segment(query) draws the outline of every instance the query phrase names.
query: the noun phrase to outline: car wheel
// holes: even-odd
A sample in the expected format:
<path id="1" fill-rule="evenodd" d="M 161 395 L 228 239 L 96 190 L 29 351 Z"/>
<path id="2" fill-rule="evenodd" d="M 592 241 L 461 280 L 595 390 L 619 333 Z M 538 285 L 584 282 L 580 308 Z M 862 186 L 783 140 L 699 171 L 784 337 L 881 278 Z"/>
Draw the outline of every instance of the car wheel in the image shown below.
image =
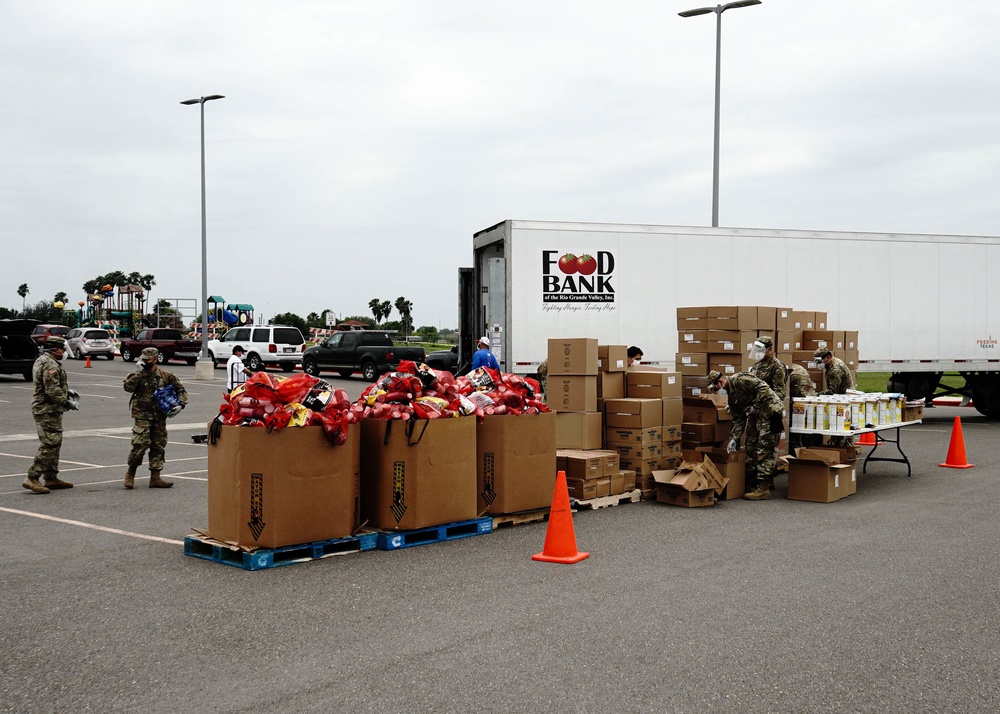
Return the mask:
<path id="1" fill-rule="evenodd" d="M 348 378 L 352 377 L 354 373 L 354 369 L 342 369 L 338 370 L 338 374 L 343 378 Z"/>
<path id="2" fill-rule="evenodd" d="M 264 370 L 264 365 L 259 356 L 255 353 L 250 353 L 246 360 L 246 365 L 250 370 L 255 372 Z"/>
<path id="3" fill-rule="evenodd" d="M 166 356 L 165 356 L 164 352 L 160 351 L 157 355 L 157 359 L 156 360 L 159 365 L 163 365 L 168 361 Z"/>
<path id="4" fill-rule="evenodd" d="M 303 359 L 303 370 L 305 373 L 315 377 L 319 376 L 321 371 L 316 360 L 309 358 Z"/>
<path id="5" fill-rule="evenodd" d="M 295 363 L 287 362 L 281 362 L 280 366 L 283 372 L 292 372 L 295 367 Z"/>
<path id="6" fill-rule="evenodd" d="M 197 359 L 198 358 L 186 358 L 185 360 L 187 365 L 192 366 L 196 365 Z"/>
<path id="7" fill-rule="evenodd" d="M 211 360 L 213 367 L 213 369 L 218 367 L 219 363 L 216 358 L 213 352 L 209 351 L 209 359 Z"/>
<path id="8" fill-rule="evenodd" d="M 371 361 L 365 361 L 361 367 L 364 379 L 370 382 L 375 382 L 379 375 L 378 370 L 375 363 Z"/>
<path id="9" fill-rule="evenodd" d="M 134 358 L 129 348 L 122 348 L 121 353 L 122 359 L 127 362 L 132 362 Z"/>
<path id="10" fill-rule="evenodd" d="M 110 354 L 106 355 L 108 361 L 113 361 L 114 359 L 114 353 L 108 353 Z"/>

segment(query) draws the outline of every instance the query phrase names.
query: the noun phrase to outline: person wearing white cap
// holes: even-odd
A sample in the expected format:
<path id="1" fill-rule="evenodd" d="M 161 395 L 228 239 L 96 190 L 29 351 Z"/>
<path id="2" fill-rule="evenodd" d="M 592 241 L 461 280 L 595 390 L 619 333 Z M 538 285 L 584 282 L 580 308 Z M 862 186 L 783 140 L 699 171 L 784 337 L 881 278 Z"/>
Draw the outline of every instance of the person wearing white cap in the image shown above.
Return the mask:
<path id="1" fill-rule="evenodd" d="M 472 363 L 472 371 L 482 367 L 488 367 L 495 370 L 500 370 L 499 364 L 489 348 L 489 341 L 488 336 L 483 336 L 478 340 L 477 349 L 473 356 Z"/>

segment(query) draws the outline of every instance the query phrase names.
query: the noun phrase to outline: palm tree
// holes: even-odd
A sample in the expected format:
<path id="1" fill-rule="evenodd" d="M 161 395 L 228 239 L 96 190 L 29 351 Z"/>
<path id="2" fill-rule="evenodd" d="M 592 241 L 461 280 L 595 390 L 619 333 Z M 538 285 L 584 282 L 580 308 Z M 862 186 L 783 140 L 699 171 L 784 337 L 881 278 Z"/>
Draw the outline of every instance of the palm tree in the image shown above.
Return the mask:
<path id="1" fill-rule="evenodd" d="M 26 308 L 25 298 L 30 292 L 28 285 L 26 283 L 20 285 L 17 290 L 17 294 L 22 297 L 22 312 L 24 312 Z"/>
<path id="2" fill-rule="evenodd" d="M 67 297 L 67 293 L 60 291 L 53 297 L 53 302 L 61 302 L 65 303 Z"/>
<path id="3" fill-rule="evenodd" d="M 369 302 L 368 305 L 372 312 L 376 322 L 376 324 L 380 324 L 382 312 L 380 299 L 376 298 L 372 298 Z"/>
<path id="4" fill-rule="evenodd" d="M 404 340 L 408 336 L 408 332 L 411 325 L 411 318 L 412 302 L 401 296 L 395 300 L 395 306 L 400 315 L 401 320 L 404 331 Z"/>

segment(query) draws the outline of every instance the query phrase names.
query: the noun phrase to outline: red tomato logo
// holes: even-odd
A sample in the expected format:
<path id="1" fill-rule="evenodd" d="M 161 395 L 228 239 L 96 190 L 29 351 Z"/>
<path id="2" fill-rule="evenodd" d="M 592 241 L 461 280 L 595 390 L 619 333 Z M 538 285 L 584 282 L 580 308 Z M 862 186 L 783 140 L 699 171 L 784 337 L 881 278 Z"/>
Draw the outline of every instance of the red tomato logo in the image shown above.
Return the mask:
<path id="1" fill-rule="evenodd" d="M 596 259 L 588 254 L 585 254 L 576 259 L 576 271 L 582 275 L 591 275 L 597 270 L 597 263 Z"/>
<path id="2" fill-rule="evenodd" d="M 558 265 L 559 269 L 565 274 L 572 274 L 577 272 L 579 267 L 577 258 L 573 253 L 568 253 L 559 258 Z"/>

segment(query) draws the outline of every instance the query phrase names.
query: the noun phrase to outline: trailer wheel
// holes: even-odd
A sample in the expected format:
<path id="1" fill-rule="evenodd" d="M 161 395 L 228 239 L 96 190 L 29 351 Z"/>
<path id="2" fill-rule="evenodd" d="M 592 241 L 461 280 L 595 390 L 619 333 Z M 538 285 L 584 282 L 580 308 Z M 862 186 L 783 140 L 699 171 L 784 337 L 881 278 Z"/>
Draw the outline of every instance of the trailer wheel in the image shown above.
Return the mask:
<path id="1" fill-rule="evenodd" d="M 911 399 L 930 399 L 937 390 L 941 377 L 940 373 L 926 372 L 902 373 L 892 375 L 887 384 L 887 392 L 901 392 Z"/>
<path id="2" fill-rule="evenodd" d="M 1000 418 L 1000 374 L 990 373 L 979 375 L 973 386 L 972 393 L 973 406 L 983 415 L 990 418 Z"/>

